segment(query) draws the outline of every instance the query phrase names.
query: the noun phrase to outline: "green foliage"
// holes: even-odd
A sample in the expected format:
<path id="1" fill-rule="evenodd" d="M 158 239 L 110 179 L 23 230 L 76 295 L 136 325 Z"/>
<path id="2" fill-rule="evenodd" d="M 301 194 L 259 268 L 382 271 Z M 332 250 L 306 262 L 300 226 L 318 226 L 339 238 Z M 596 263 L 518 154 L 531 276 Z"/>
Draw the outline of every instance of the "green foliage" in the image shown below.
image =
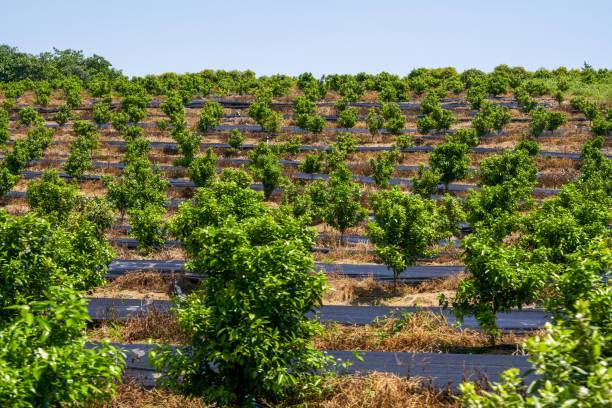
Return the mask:
<path id="1" fill-rule="evenodd" d="M 195 156 L 199 153 L 200 145 L 202 141 L 202 136 L 196 132 L 192 132 L 187 129 L 177 128 L 172 129 L 171 134 L 178 144 L 178 151 L 184 156 L 174 161 L 175 166 L 182 166 L 189 167 Z"/>
<path id="2" fill-rule="evenodd" d="M 265 92 L 265 91 L 258 95 L 259 97 L 257 101 L 250 104 L 248 112 L 251 117 L 260 125 L 265 132 L 274 133 L 279 132 L 283 122 L 283 115 L 270 109 L 270 105 L 272 101 L 272 95 Z"/>
<path id="3" fill-rule="evenodd" d="M 0 213 L 0 239 L 5 244 L 2 248 L 2 258 L 6 260 L 0 267 L 0 315 L 5 323 L 7 317 L 14 316 L 15 312 L 7 307 L 19 304 L 26 304 L 31 300 L 41 300 L 44 290 L 52 286 L 70 286 L 78 290 L 87 290 L 103 283 L 103 276 L 114 255 L 112 249 L 104 237 L 100 237 L 98 227 L 76 213 L 64 223 L 53 225 L 38 214 L 28 214 L 18 217 L 10 217 L 3 209 Z"/>
<path id="4" fill-rule="evenodd" d="M 441 175 L 435 171 L 430 169 L 426 170 L 424 164 L 420 163 L 415 176 L 410 179 L 413 189 L 415 193 L 420 195 L 423 197 L 428 198 L 436 191 L 437 187 L 441 180 Z"/>
<path id="5" fill-rule="evenodd" d="M 161 109 L 170 119 L 170 123 L 180 122 L 183 117 L 184 119 L 185 111 L 183 103 L 181 98 L 178 94 L 174 93 L 169 96 L 166 101 L 160 104 Z M 208 110 L 215 110 L 214 106 L 213 109 Z"/>
<path id="6" fill-rule="evenodd" d="M 6 155 L 4 165 L 13 175 L 19 175 L 21 171 L 27 164 L 31 160 L 41 158 L 45 149 L 50 145 L 55 132 L 53 129 L 46 129 L 40 126 L 28 131 L 28 136 L 26 140 L 20 139 L 15 141 L 13 145 L 13 150 Z"/>
<path id="7" fill-rule="evenodd" d="M 384 118 L 377 113 L 374 107 L 370 108 L 370 109 L 366 118 L 366 123 L 368 127 L 369 131 L 372 136 L 376 136 L 379 132 L 384 126 Z"/>
<path id="8" fill-rule="evenodd" d="M 404 193 L 395 186 L 393 189 L 372 194 L 370 198 L 376 222 L 368 222 L 368 235 L 370 239 L 376 246 L 374 252 L 394 273 L 394 282 L 401 273 L 409 266 L 414 264 L 419 256 L 434 254 L 428 248 L 437 242 L 439 235 L 434 229 L 435 221 L 435 204 L 432 200 L 422 199 L 419 195 L 413 196 Z"/>
<path id="9" fill-rule="evenodd" d="M 169 121 L 164 119 L 160 119 L 160 120 L 155 121 L 156 128 L 161 131 L 164 131 L 168 129 L 169 127 L 170 122 Z"/>
<path id="10" fill-rule="evenodd" d="M 168 227 L 172 235 L 178 239 L 186 249 L 190 256 L 195 257 L 200 250 L 194 231 L 210 226 L 221 227 L 225 221 L 231 218 L 239 221 L 251 217 L 261 217 L 269 212 L 268 208 L 262 205 L 263 195 L 249 188 L 252 181 L 251 177 L 244 171 L 232 169 L 224 169 L 218 181 L 208 186 L 197 190 L 193 200 L 180 205 L 177 214 L 171 221 Z"/>
<path id="11" fill-rule="evenodd" d="M 372 177 L 377 186 L 384 189 L 390 187 L 389 180 L 394 170 L 394 165 L 398 163 L 399 159 L 399 150 L 394 150 L 390 152 L 379 153 L 376 159 L 372 158 L 370 160 L 370 167 L 372 171 Z"/>
<path id="12" fill-rule="evenodd" d="M 367 215 L 367 210 L 360 206 L 361 192 L 359 186 L 352 181 L 352 175 L 345 165 L 341 164 L 337 169 L 330 173 L 329 184 L 329 190 L 327 196 L 327 205 L 324 211 L 324 221 L 331 226 L 339 231 L 343 236 L 346 229 L 357 225 L 363 221 Z"/>
<path id="13" fill-rule="evenodd" d="M 67 105 L 60 105 L 59 110 L 52 118 L 56 123 L 61 126 L 65 124 L 69 121 L 71 113 L 71 108 Z"/>
<path id="14" fill-rule="evenodd" d="M 72 78 L 65 80 L 63 84 L 63 89 L 65 94 L 66 100 L 66 105 L 72 108 L 79 107 L 82 103 L 82 96 L 81 98 L 82 86 L 80 81 L 76 78 L 72 77 Z"/>
<path id="15" fill-rule="evenodd" d="M 14 176 L 20 176 L 21 171 L 27 164 L 30 159 L 30 155 L 28 147 L 28 141 L 23 139 L 19 139 L 14 141 L 12 150 L 6 154 L 4 162 L 4 167 L 11 172 Z"/>
<path id="16" fill-rule="evenodd" d="M 303 172 L 312 175 L 316 173 L 321 173 L 323 165 L 323 161 L 325 157 L 324 151 L 319 153 L 311 153 L 306 155 L 303 162 L 299 164 L 299 169 Z"/>
<path id="17" fill-rule="evenodd" d="M 159 206 L 163 206 L 166 202 L 166 195 L 164 190 L 169 183 L 164 179 L 162 171 L 157 167 L 152 169 L 149 161 L 145 158 L 136 158 L 127 164 L 118 181 L 111 175 L 102 176 L 102 180 L 107 189 L 107 197 L 113 204 L 114 208 L 123 213 L 132 208 L 142 208 L 149 203 Z"/>
<path id="18" fill-rule="evenodd" d="M 123 160 L 124 163 L 129 163 L 135 161 L 139 159 L 147 159 L 148 153 L 152 148 L 151 143 L 149 140 L 142 137 L 129 138 L 126 131 L 126 141 L 125 154 Z M 136 129 L 135 127 L 131 127 L 127 129 Z"/>
<path id="19" fill-rule="evenodd" d="M 400 149 L 410 149 L 414 144 L 412 140 L 412 136 L 409 134 L 401 134 L 403 135 L 398 135 L 394 137 L 395 143 L 396 146 Z"/>
<path id="20" fill-rule="evenodd" d="M 204 275 L 203 287 L 183 299 L 177 299 L 176 313 L 182 330 L 191 335 L 189 344 L 182 347 L 180 354 L 167 347 L 155 350 L 149 358 L 166 374 L 160 382 L 187 395 L 202 396 L 210 403 L 248 405 L 256 398 L 275 400 L 286 398 L 303 387 L 314 383 L 316 376 L 329 361 L 322 353 L 313 349 L 312 336 L 320 330 L 319 324 L 308 320 L 306 314 L 315 310 L 321 303 L 326 280 L 322 274 L 312 272 L 314 265 L 309 251 L 317 233 L 286 214 L 273 214 L 259 202 L 259 218 L 253 214 L 239 222 L 235 217 L 224 218 L 222 225 L 195 229 L 190 236 L 200 249 L 190 266 L 191 270 Z M 214 371 L 209 364 L 214 360 L 216 365 Z"/>
<path id="21" fill-rule="evenodd" d="M 294 114 L 297 115 L 303 114 L 308 115 L 316 115 L 316 104 L 312 101 L 304 96 L 298 96 L 293 100 L 294 110 Z"/>
<path id="22" fill-rule="evenodd" d="M 508 108 L 502 107 L 498 104 L 490 104 L 486 102 L 482 104 L 482 111 L 477 114 L 472 121 L 472 127 L 476 132 L 478 136 L 483 136 L 489 133 L 493 130 L 500 132 L 510 122 L 511 118 Z"/>
<path id="23" fill-rule="evenodd" d="M 218 102 L 214 101 L 210 101 L 204 104 L 204 105 L 197 124 L 198 128 L 201 132 L 206 132 L 211 129 L 219 125 L 221 119 L 224 115 L 224 111 L 222 106 Z"/>
<path id="24" fill-rule="evenodd" d="M 538 294 L 544 287 L 548 269 L 529 261 L 530 253 L 518 247 L 495 243 L 493 239 L 487 234 L 477 234 L 464 237 L 461 244 L 464 249 L 463 258 L 468 276 L 460 283 L 455 296 L 452 301 L 453 313 L 461 322 L 465 316 L 474 316 L 482 329 L 490 333 L 492 342 L 499 333 L 496 324 L 496 313 L 509 311 L 516 307 L 521 307 L 536 300 Z M 444 307 L 448 306 L 448 302 L 445 298 L 440 297 Z"/>
<path id="25" fill-rule="evenodd" d="M 35 103 L 44 107 L 48 106 L 50 99 L 50 97 L 52 90 L 48 82 L 44 81 L 40 81 L 36 86 L 35 91 L 36 96 Z"/>
<path id="26" fill-rule="evenodd" d="M 241 132 L 234 128 L 231 134 L 228 139 L 228 143 L 232 149 L 239 149 L 242 145 L 246 139 L 247 138 L 243 136 Z"/>
<path id="27" fill-rule="evenodd" d="M 30 106 L 27 106 L 19 111 L 20 122 L 18 124 L 28 126 L 35 125 L 33 126 L 41 125 L 44 121 L 43 117 L 39 117 L 38 113 L 35 109 Z"/>
<path id="28" fill-rule="evenodd" d="M 440 233 L 441 237 L 448 238 L 452 236 L 459 236 L 461 231 L 460 224 L 461 222 L 465 221 L 466 217 L 459 199 L 448 194 L 445 194 L 440 200 L 440 205 L 436 210 L 436 230 Z"/>
<path id="29" fill-rule="evenodd" d="M 519 151 L 522 150 L 526 152 L 529 156 L 533 157 L 537 156 L 540 150 L 539 142 L 533 141 L 527 138 L 523 132 L 523 136 L 520 142 L 515 146 L 515 151 Z"/>
<path id="30" fill-rule="evenodd" d="M 0 196 L 3 196 L 12 190 L 20 176 L 12 174 L 8 168 L 0 168 Z"/>
<path id="31" fill-rule="evenodd" d="M 480 179 L 480 185 L 490 185 L 488 186 L 500 185 L 513 179 L 517 181 L 525 190 L 528 197 L 531 193 L 531 191 L 537 180 L 538 169 L 533 163 L 533 161 L 526 151 L 520 150 L 513 152 L 509 150 L 505 150 L 502 155 L 496 155 L 485 158 L 480 163 L 478 175 Z"/>
<path id="32" fill-rule="evenodd" d="M 119 132 L 124 132 L 127 127 L 128 119 L 129 119 L 127 115 L 123 112 L 117 112 L 119 113 L 112 114 L 111 117 L 111 121 L 113 128 Z"/>
<path id="33" fill-rule="evenodd" d="M 450 129 L 451 125 L 456 121 L 452 114 L 451 110 L 444 109 L 440 107 L 435 107 L 424 117 L 416 120 L 416 124 L 418 129 L 421 134 L 426 134 L 430 131 L 434 129 L 438 130 L 438 131 Z"/>
<path id="34" fill-rule="evenodd" d="M 339 125 L 343 128 L 350 128 L 354 127 L 357 122 L 357 110 L 354 108 L 347 108 L 340 113 L 338 120 Z"/>
<path id="35" fill-rule="evenodd" d="M 78 186 L 75 184 L 69 184 L 60 178 L 58 171 L 55 169 L 50 169 L 44 173 L 42 177 L 39 181 L 29 180 L 28 185 L 26 200 L 31 209 L 41 215 L 53 220 L 65 220 L 73 210 L 78 192 Z"/>
<path id="36" fill-rule="evenodd" d="M 385 121 L 384 128 L 388 131 L 393 134 L 401 134 L 405 126 L 406 122 L 406 118 L 397 104 L 391 103 L 383 103 L 381 110 L 382 116 Z"/>
<path id="37" fill-rule="evenodd" d="M 454 132 L 446 134 L 445 138 L 448 143 L 457 143 L 466 145 L 469 147 L 473 147 L 478 146 L 479 140 L 474 129 L 459 129 Z"/>
<path id="38" fill-rule="evenodd" d="M 590 131 L 593 135 L 598 136 L 607 136 L 612 130 L 612 120 L 608 120 L 604 118 L 595 118 L 592 123 L 592 126 L 590 127 Z"/>
<path id="39" fill-rule="evenodd" d="M 108 230 L 112 227 L 115 218 L 115 214 L 112 207 L 111 203 L 105 199 L 97 197 L 85 199 L 83 196 L 77 196 L 77 199 L 75 209 L 85 220 L 95 226 L 98 231 L 98 236 L 104 240 L 104 232 Z"/>
<path id="40" fill-rule="evenodd" d="M 94 122 L 98 124 L 109 123 L 111 119 L 110 105 L 104 102 L 99 102 L 94 105 L 92 113 L 92 117 Z"/>
<path id="41" fill-rule="evenodd" d="M 471 87 L 467 90 L 466 101 L 470 102 L 472 109 L 479 110 L 486 101 L 486 97 L 487 95 L 486 91 L 483 87 L 478 86 L 474 87 Z"/>
<path id="42" fill-rule="evenodd" d="M 359 142 L 359 137 L 347 132 L 342 132 L 337 135 L 337 141 L 330 147 L 334 147 L 348 155 L 355 152 L 357 145 Z"/>
<path id="43" fill-rule="evenodd" d="M 7 111 L 1 108 L 0 109 L 0 145 L 4 145 L 8 141 L 10 137 L 9 126 L 9 115 Z"/>
<path id="44" fill-rule="evenodd" d="M 141 88 L 135 87 L 126 90 L 122 99 L 121 100 L 121 104 L 122 112 L 126 115 L 129 122 L 134 123 L 142 121 L 146 116 L 146 109 L 150 100 L 146 95 L 145 90 Z"/>
<path id="45" fill-rule="evenodd" d="M 501 375 L 503 383 L 490 384 L 492 391 L 477 392 L 475 384 L 470 382 L 461 384 L 459 388 L 462 393 L 461 399 L 465 407 L 490 408 L 504 406 L 510 406 L 519 408 L 578 407 L 603 407 L 612 405 L 612 380 L 611 357 L 603 351 L 608 349 L 611 341 L 610 332 L 603 331 L 594 313 L 595 306 L 590 301 L 580 300 L 575 303 L 575 312 L 566 322 L 546 325 L 546 334 L 542 337 L 533 337 L 527 340 L 525 348 L 532 356 L 530 360 L 535 368 L 535 373 L 541 377 L 526 387 L 517 369 L 510 369 Z M 609 289 L 602 297 L 606 299 L 609 308 L 612 296 Z"/>
<path id="46" fill-rule="evenodd" d="M 282 168 L 278 161 L 278 157 L 264 142 L 260 142 L 255 150 L 248 153 L 248 156 L 251 161 L 249 169 L 253 174 L 255 179 L 262 182 L 264 191 L 265 198 L 269 199 L 273 191 L 280 185 L 281 179 Z"/>
<path id="47" fill-rule="evenodd" d="M 566 114 L 559 112 L 552 112 L 541 106 L 531 112 L 532 120 L 530 127 L 530 133 L 536 137 L 540 135 L 544 130 L 552 131 L 556 129 L 567 122 Z"/>
<path id="48" fill-rule="evenodd" d="M 142 208 L 131 208 L 127 211 L 131 228 L 129 233 L 130 237 L 137 239 L 139 243 L 139 249 L 146 254 L 150 254 L 153 249 L 163 246 L 165 242 L 165 236 L 163 228 L 163 224 L 165 215 L 165 210 L 162 206 L 146 203 Z"/>
<path id="49" fill-rule="evenodd" d="M 45 293 L 41 292 L 43 299 L 13 309 L 17 316 L 11 321 L 5 323 L 0 331 L 0 370 L 3 374 L 3 380 L 0 384 L 0 405 L 7 407 L 42 407 L 96 404 L 109 401 L 116 394 L 116 382 L 120 381 L 123 370 L 124 356 L 119 349 L 104 342 L 93 348 L 87 346 L 86 329 L 89 318 L 86 306 L 87 301 L 74 291 L 64 288 L 53 287 L 49 288 L 45 284 Z"/>
<path id="50" fill-rule="evenodd" d="M 448 188 L 448 184 L 455 180 L 461 180 L 470 176 L 469 167 L 471 163 L 470 157 L 468 156 L 469 148 L 467 145 L 459 143 L 446 143 L 441 145 L 436 146 L 429 156 L 429 163 L 431 170 L 440 174 L 440 181 L 445 184 L 446 191 Z"/>
<path id="51" fill-rule="evenodd" d="M 216 168 L 217 156 L 209 146 L 205 156 L 199 157 L 192 161 L 189 167 L 189 179 L 195 183 L 197 187 L 202 187 L 207 185 L 214 181 L 216 173 Z"/>

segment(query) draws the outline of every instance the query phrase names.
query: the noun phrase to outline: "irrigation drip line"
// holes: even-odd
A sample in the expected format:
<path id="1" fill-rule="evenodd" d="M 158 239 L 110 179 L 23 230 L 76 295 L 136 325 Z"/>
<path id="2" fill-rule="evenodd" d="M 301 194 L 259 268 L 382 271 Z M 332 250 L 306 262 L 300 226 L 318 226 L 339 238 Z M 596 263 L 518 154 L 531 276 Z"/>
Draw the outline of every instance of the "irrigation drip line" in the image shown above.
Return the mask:
<path id="1" fill-rule="evenodd" d="M 198 274 L 186 272 L 184 260 L 115 260 L 109 265 L 106 278 L 113 279 L 133 271 L 156 271 L 163 274 L 182 273 L 189 279 L 202 279 Z M 371 278 L 384 282 L 393 282 L 393 273 L 385 265 L 375 264 L 333 264 L 316 262 L 314 268 L 328 274 L 337 274 L 348 278 L 359 279 Z M 417 284 L 435 279 L 444 279 L 464 272 L 464 265 L 439 266 L 435 265 L 415 265 L 407 268 L 403 273 L 399 275 L 398 280 L 411 284 Z"/>
<path id="2" fill-rule="evenodd" d="M 518 368 L 522 374 L 526 374 L 525 381 L 529 383 L 539 378 L 531 372 L 532 364 L 527 360 L 528 356 L 488 354 L 427 353 L 389 352 L 360 352 L 363 361 L 358 361 L 352 351 L 323 351 L 327 355 L 331 356 L 338 361 L 349 361 L 353 364 L 341 370 L 341 374 L 365 373 L 374 371 L 392 374 L 405 378 L 416 377 L 422 377 L 427 384 L 431 383 L 436 388 L 453 391 L 456 386 L 464 381 L 475 381 L 485 379 L 489 381 L 501 381 L 499 374 L 510 368 Z M 160 374 L 150 367 L 148 355 L 157 345 L 151 344 L 110 343 L 120 348 L 126 353 L 126 368 L 125 375 L 137 379 L 146 387 L 153 387 Z M 188 353 L 188 347 L 170 346 L 175 349 L 184 348 L 184 353 Z M 92 342 L 87 345 L 92 348 L 96 347 L 98 343 Z"/>
<path id="3" fill-rule="evenodd" d="M 427 313 L 442 317 L 447 320 L 449 324 L 455 327 L 479 330 L 479 325 L 475 317 L 466 317 L 462 324 L 454 317 L 452 308 L 444 310 L 440 307 L 371 306 L 323 305 L 317 312 L 307 314 L 307 318 L 312 319 L 316 318 L 323 323 L 335 322 L 346 325 L 367 325 L 391 317 L 402 318 L 403 314 Z M 124 320 L 130 316 L 145 314 L 149 311 L 162 312 L 169 312 L 172 302 L 165 300 L 108 298 L 88 298 L 89 302 L 87 306 L 89 315 L 94 321 L 107 320 Z M 543 328 L 545 323 L 551 321 L 546 310 L 527 308 L 521 310 L 515 310 L 505 313 L 497 313 L 497 325 L 500 330 L 507 331 L 523 331 Z"/>

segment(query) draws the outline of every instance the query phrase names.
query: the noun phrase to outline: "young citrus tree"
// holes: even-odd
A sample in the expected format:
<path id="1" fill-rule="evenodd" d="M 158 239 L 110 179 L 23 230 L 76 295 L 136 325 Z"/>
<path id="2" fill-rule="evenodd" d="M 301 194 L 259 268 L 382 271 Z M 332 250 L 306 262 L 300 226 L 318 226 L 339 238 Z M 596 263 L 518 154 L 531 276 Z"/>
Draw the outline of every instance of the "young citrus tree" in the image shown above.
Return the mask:
<path id="1" fill-rule="evenodd" d="M 409 266 L 415 264 L 418 257 L 434 253 L 428 249 L 435 244 L 439 238 L 439 234 L 435 229 L 435 202 L 422 198 L 417 195 L 404 194 L 398 187 L 392 189 L 373 194 L 370 199 L 374 213 L 375 222 L 368 222 L 368 235 L 371 241 L 376 245 L 375 250 L 376 255 L 394 272 L 394 285 L 398 276 Z"/>
<path id="2" fill-rule="evenodd" d="M 431 170 L 440 174 L 440 181 L 445 185 L 445 189 L 448 190 L 448 185 L 455 180 L 459 180 L 470 177 L 469 167 L 471 162 L 469 155 L 468 157 L 469 147 L 461 143 L 446 143 L 441 145 L 436 146 L 429 156 L 429 163 Z"/>

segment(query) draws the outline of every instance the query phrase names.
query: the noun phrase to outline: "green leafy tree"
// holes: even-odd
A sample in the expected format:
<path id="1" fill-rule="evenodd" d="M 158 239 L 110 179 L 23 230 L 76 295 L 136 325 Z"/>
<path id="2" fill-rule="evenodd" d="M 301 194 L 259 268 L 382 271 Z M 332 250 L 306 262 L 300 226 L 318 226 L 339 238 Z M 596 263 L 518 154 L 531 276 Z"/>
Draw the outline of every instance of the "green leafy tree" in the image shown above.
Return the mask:
<path id="1" fill-rule="evenodd" d="M 441 145 L 436 146 L 429 156 L 429 164 L 432 171 L 439 173 L 441 177 L 440 181 L 445 185 L 445 189 L 448 190 L 448 185 L 455 180 L 459 180 L 470 177 L 469 167 L 471 163 L 470 157 L 468 156 L 469 146 L 459 143 L 446 143 Z"/>
<path id="2" fill-rule="evenodd" d="M 18 315 L 12 320 L 4 323 L 0 333 L 0 369 L 3 374 L 3 380 L 0 384 L 0 404 L 7 407 L 42 407 L 96 404 L 109 401 L 116 393 L 117 382 L 121 380 L 123 370 L 124 356 L 120 349 L 103 342 L 94 348 L 88 347 L 85 334 L 89 318 L 86 306 L 87 300 L 68 288 L 46 287 L 41 294 L 43 299 L 32 301 L 27 305 L 20 305 L 13 310 Z"/>
<path id="3" fill-rule="evenodd" d="M 474 147 L 479 144 L 479 140 L 474 129 L 459 129 L 454 132 L 446 135 L 445 136 L 446 141 L 450 143 L 457 143 L 464 144 L 470 147 Z"/>
<path id="4" fill-rule="evenodd" d="M 448 194 L 445 194 L 440 200 L 440 205 L 436 210 L 436 230 L 440 232 L 441 236 L 445 238 L 449 238 L 453 236 L 460 236 L 461 230 L 460 223 L 466 220 L 466 216 L 459 199 Z"/>
<path id="5" fill-rule="evenodd" d="M 371 107 L 366 118 L 366 123 L 368 127 L 370 133 L 373 137 L 377 135 L 384 126 L 384 118 L 377 113 L 375 108 Z"/>
<path id="6" fill-rule="evenodd" d="M 511 180 L 516 180 L 519 186 L 521 186 L 525 193 L 522 199 L 528 199 L 537 180 L 537 176 L 538 170 L 528 153 L 522 150 L 514 152 L 509 150 L 505 150 L 502 155 L 496 155 L 483 159 L 480 163 L 478 175 L 480 180 L 480 185 L 490 185 L 488 186 L 500 185 Z"/>
<path id="7" fill-rule="evenodd" d="M 182 99 L 178 94 L 174 93 L 168 97 L 166 101 L 160 104 L 161 109 L 170 119 L 170 123 L 180 122 L 185 115 L 185 111 Z"/>
<path id="8" fill-rule="evenodd" d="M 325 159 L 325 155 L 324 151 L 319 153 L 312 153 L 306 155 L 303 162 L 298 165 L 299 169 L 305 173 L 310 174 L 312 179 L 314 174 L 322 172 L 323 164 L 323 160 Z"/>
<path id="9" fill-rule="evenodd" d="M 232 149 L 239 149 L 243 144 L 246 139 L 247 138 L 243 136 L 241 132 L 234 128 L 228 140 L 228 143 Z"/>
<path id="10" fill-rule="evenodd" d="M 352 181 L 352 175 L 345 165 L 341 164 L 337 169 L 330 173 L 329 184 L 329 190 L 327 196 L 327 205 L 324 211 L 324 221 L 331 226 L 339 231 L 342 239 L 346 230 L 359 224 L 367 217 L 367 210 L 360 205 L 361 192 L 359 186 Z"/>
<path id="11" fill-rule="evenodd" d="M 604 352 L 610 343 L 610 333 L 602 330 L 596 319 L 592 302 L 580 300 L 575 304 L 575 311 L 565 323 L 546 324 L 546 334 L 541 337 L 533 337 L 527 340 L 525 346 L 536 373 L 541 377 L 526 387 L 518 369 L 509 369 L 501 375 L 503 383 L 490 383 L 491 391 L 478 391 L 475 383 L 467 382 L 460 385 L 461 399 L 464 406 L 471 408 L 490 408 L 502 406 L 510 406 L 520 408 L 547 408 L 567 406 L 584 407 L 603 407 L 612 405 L 612 370 L 610 366 L 611 357 Z M 609 308 L 612 301 L 609 289 L 603 296 Z"/>
<path id="12" fill-rule="evenodd" d="M 381 111 L 382 116 L 385 120 L 384 128 L 393 134 L 401 134 L 405 126 L 406 122 L 406 118 L 397 104 L 391 103 L 383 103 Z"/>
<path id="13" fill-rule="evenodd" d="M 412 140 L 412 136 L 409 134 L 403 134 L 394 137 L 395 143 L 399 149 L 410 149 L 414 144 Z"/>
<path id="14" fill-rule="evenodd" d="M 123 112 L 118 112 L 116 113 L 111 115 L 111 121 L 113 128 L 119 132 L 124 132 L 127 127 L 127 124 L 129 119 L 127 115 Z"/>
<path id="15" fill-rule="evenodd" d="M 527 137 L 523 132 L 523 136 L 520 142 L 516 145 L 515 150 L 517 151 L 521 150 L 526 151 L 528 155 L 532 157 L 537 156 L 540 150 L 540 147 L 537 141 L 533 141 L 527 138 Z"/>
<path id="16" fill-rule="evenodd" d="M 69 121 L 71 113 L 71 108 L 67 105 L 60 105 L 59 110 L 53 117 L 52 119 L 61 126 L 65 124 Z"/>
<path id="17" fill-rule="evenodd" d="M 566 115 L 560 112 L 551 112 L 541 106 L 531 112 L 532 121 L 530 127 L 530 133 L 534 136 L 538 137 L 544 130 L 552 131 L 556 129 L 567 122 Z"/>
<path id="18" fill-rule="evenodd" d="M 314 384 L 318 373 L 329 362 L 322 353 L 313 349 L 312 336 L 320 330 L 318 323 L 309 321 L 306 316 L 321 304 L 325 279 L 321 273 L 311 273 L 314 265 L 309 251 L 317 233 L 286 214 L 274 216 L 266 209 L 260 208 L 266 215 L 249 218 L 239 221 L 232 217 L 225 219 L 219 227 L 196 228 L 191 237 L 200 249 L 190 267 L 193 271 L 204 275 L 203 287 L 177 302 L 176 312 L 181 329 L 191 335 L 191 341 L 178 353 L 167 347 L 156 350 L 150 357 L 165 374 L 161 383 L 188 395 L 204 397 L 209 403 L 230 404 L 248 406 L 256 399 L 276 400 L 290 397 L 295 389 Z M 209 364 L 215 360 L 214 370 Z"/>
<path id="19" fill-rule="evenodd" d="M 340 113 L 338 120 L 339 125 L 343 128 L 350 128 L 354 127 L 357 122 L 357 110 L 354 108 L 347 108 Z"/>
<path id="20" fill-rule="evenodd" d="M 3 196 L 10 192 L 15 185 L 20 176 L 12 174 L 8 168 L 0 168 L 0 196 Z"/>
<path id="21" fill-rule="evenodd" d="M 35 103 L 44 107 L 48 106 L 50 99 L 50 97 L 52 90 L 48 82 L 46 81 L 42 81 L 36 84 L 35 91 L 36 98 L 35 99 Z"/>
<path id="22" fill-rule="evenodd" d="M 9 115 L 7 111 L 1 108 L 0 109 L 0 145 L 5 145 L 7 141 L 8 141 L 10 137 L 9 126 Z"/>
<path id="23" fill-rule="evenodd" d="M 111 119 L 110 105 L 104 102 L 100 102 L 95 104 L 92 111 L 92 116 L 93 120 L 96 124 L 100 124 L 109 123 Z"/>
<path id="24" fill-rule="evenodd" d="M 249 169 L 253 174 L 256 180 L 261 181 L 263 185 L 264 193 L 266 199 L 269 199 L 274 190 L 280 185 L 282 174 L 282 168 L 278 161 L 278 157 L 264 142 L 260 142 L 256 150 L 249 152 L 248 156 L 251 161 Z"/>
<path id="25" fill-rule="evenodd" d="M 184 156 L 174 161 L 174 165 L 189 167 L 195 156 L 199 153 L 200 145 L 203 137 L 196 132 L 192 132 L 187 129 L 176 128 L 171 131 L 173 138 L 177 141 L 179 153 L 180 153 Z"/>
<path id="26" fill-rule="evenodd" d="M 29 126 L 34 125 L 36 126 L 42 124 L 45 120 L 39 116 L 37 111 L 33 108 L 31 106 L 27 106 L 19 111 L 18 116 L 19 114 L 20 120 L 19 125 Z"/>
<path id="27" fill-rule="evenodd" d="M 431 169 L 426 170 L 424 164 L 420 163 L 415 175 L 415 176 L 410 179 L 414 192 L 426 198 L 430 198 L 432 194 L 436 191 L 437 187 L 441 180 L 441 175 L 435 171 Z"/>
<path id="28" fill-rule="evenodd" d="M 418 129 L 421 134 L 426 134 L 435 129 L 439 131 L 448 130 L 455 121 L 451 111 L 440 107 L 434 107 L 432 111 L 428 113 L 425 117 L 416 120 L 416 124 Z"/>
<path id="29" fill-rule="evenodd" d="M 423 199 L 419 196 L 413 196 L 403 193 L 399 188 L 395 187 L 390 190 L 372 194 L 370 199 L 374 213 L 375 222 L 368 222 L 368 235 L 371 241 L 376 245 L 375 250 L 376 255 L 394 272 L 394 285 L 398 276 L 409 266 L 415 264 L 419 256 L 428 255 L 433 253 L 429 248 L 437 242 L 439 235 L 434 228 L 435 222 L 435 204 L 432 200 Z"/>
<path id="30" fill-rule="evenodd" d="M 224 115 L 224 111 L 222 106 L 218 102 L 214 101 L 210 101 L 205 103 L 199 118 L 197 126 L 200 131 L 205 132 L 219 125 L 221 119 Z"/>
<path id="31" fill-rule="evenodd" d="M 163 228 L 165 213 L 164 207 L 153 204 L 147 203 L 141 208 L 132 208 L 128 209 L 129 222 L 131 227 L 129 235 L 138 240 L 140 250 L 149 255 L 153 249 L 161 247 L 165 244 L 165 236 Z"/>
<path id="32" fill-rule="evenodd" d="M 372 158 L 370 160 L 370 167 L 372 171 L 372 177 L 377 186 L 384 189 L 388 188 L 390 185 L 389 180 L 394 170 L 393 166 L 397 164 L 399 160 L 399 150 L 394 150 L 390 152 L 379 153 L 376 159 Z"/>
<path id="33" fill-rule="evenodd" d="M 78 186 L 75 184 L 69 184 L 60 178 L 58 171 L 55 169 L 50 169 L 44 173 L 42 177 L 39 181 L 31 180 L 28 183 L 28 187 L 26 196 L 26 200 L 31 209 L 39 214 L 52 219 L 65 220 L 74 208 L 78 192 Z"/>
<path id="34" fill-rule="evenodd" d="M 192 161 L 189 167 L 189 179 L 195 183 L 197 187 L 203 187 L 215 180 L 216 170 L 217 156 L 209 146 L 205 156 L 199 157 Z"/>

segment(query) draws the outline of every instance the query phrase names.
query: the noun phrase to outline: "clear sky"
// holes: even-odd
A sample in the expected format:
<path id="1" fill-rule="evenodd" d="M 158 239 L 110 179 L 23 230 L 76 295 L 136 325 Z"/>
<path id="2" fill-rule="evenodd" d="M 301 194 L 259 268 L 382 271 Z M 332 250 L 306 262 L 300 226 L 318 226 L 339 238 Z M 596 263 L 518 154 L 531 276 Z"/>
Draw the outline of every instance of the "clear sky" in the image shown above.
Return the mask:
<path id="1" fill-rule="evenodd" d="M 404 75 L 414 68 L 452 66 L 461 71 L 474 66 L 489 72 L 497 64 L 520 65 L 531 70 L 561 66 L 581 67 L 585 60 L 596 68 L 612 68 L 612 0 L 592 1 L 507 0 L 401 1 L 379 0 L 324 1 L 316 0 L 253 1 L 109 0 L 91 1 L 63 0 L 30 0 L 26 2 L 8 1 L 1 5 L 0 41 L 30 53 L 37 53 L 57 47 L 83 50 L 87 56 L 96 53 L 103 56 L 128 75 L 195 72 L 205 69 L 250 69 L 261 75 L 282 73 L 294 75 L 308 70 L 318 76 L 327 73 L 388 72 Z"/>

